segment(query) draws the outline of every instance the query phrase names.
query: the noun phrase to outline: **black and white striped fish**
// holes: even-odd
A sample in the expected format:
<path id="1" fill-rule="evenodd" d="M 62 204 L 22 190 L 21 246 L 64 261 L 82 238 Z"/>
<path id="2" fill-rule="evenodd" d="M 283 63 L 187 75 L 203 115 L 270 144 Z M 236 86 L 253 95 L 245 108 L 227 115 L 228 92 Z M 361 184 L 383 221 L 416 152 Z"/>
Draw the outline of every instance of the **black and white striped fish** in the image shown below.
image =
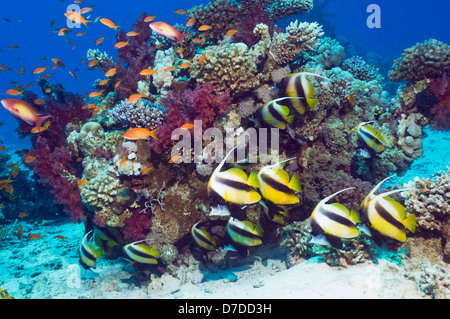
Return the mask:
<path id="1" fill-rule="evenodd" d="M 80 263 L 85 269 L 96 268 L 97 259 L 102 257 L 102 251 L 101 249 L 97 249 L 91 244 L 87 242 L 86 241 L 87 238 L 92 231 L 90 231 L 84 235 L 81 243 L 78 249 L 79 257 L 79 261 Z"/>
<path id="2" fill-rule="evenodd" d="M 157 259 L 160 255 L 158 251 L 154 246 L 151 249 L 148 245 L 141 243 L 148 240 L 140 240 L 142 241 L 137 241 L 130 244 L 124 245 L 123 250 L 124 254 L 130 258 L 134 262 L 142 264 L 156 264 L 158 263 Z"/>
<path id="3" fill-rule="evenodd" d="M 292 74 L 283 79 L 282 84 L 283 89 L 286 94 L 290 98 L 290 102 L 293 108 L 300 114 L 304 114 L 308 107 L 312 110 L 314 110 L 318 103 L 317 99 L 313 98 L 315 90 L 313 85 L 306 79 L 306 75 L 314 76 L 320 78 L 324 79 L 329 81 L 329 79 L 314 73 L 304 72 Z"/>
<path id="4" fill-rule="evenodd" d="M 205 249 L 210 251 L 214 250 L 218 247 L 217 246 L 216 242 L 212 237 L 206 230 L 199 227 L 198 226 L 201 222 L 200 220 L 199 222 L 198 222 L 192 227 L 191 232 L 195 242 L 201 247 Z"/>
<path id="5" fill-rule="evenodd" d="M 242 169 L 234 167 L 224 171 L 222 169 L 227 159 L 236 147 L 235 146 L 227 155 L 213 172 L 207 185 L 208 193 L 212 200 L 218 204 L 231 203 L 229 204 L 244 205 L 251 204 L 259 202 L 261 198 L 260 194 L 250 185 L 248 176 Z"/>
<path id="6" fill-rule="evenodd" d="M 289 115 L 290 111 L 289 106 L 279 104 L 284 100 L 289 100 L 288 96 L 287 97 L 279 98 L 271 101 L 263 105 L 259 110 L 261 118 L 267 123 L 274 127 L 281 128 L 279 129 L 286 130 L 286 124 L 291 124 L 294 119 L 294 115 Z"/>
<path id="7" fill-rule="evenodd" d="M 370 149 L 372 149 L 375 153 L 379 153 L 383 152 L 385 148 L 382 142 L 386 142 L 378 129 L 377 133 L 369 123 L 372 123 L 373 121 L 368 122 L 363 122 L 358 125 L 356 131 L 356 135 L 358 140 L 363 142 L 365 146 L 366 146 Z"/>
<path id="8" fill-rule="evenodd" d="M 358 214 L 354 211 L 350 211 L 344 206 L 338 203 L 326 204 L 330 199 L 340 193 L 355 188 L 351 187 L 339 191 L 321 200 L 317 205 L 311 215 L 311 225 L 313 229 L 313 235 L 320 235 L 317 231 L 319 228 L 324 234 L 340 238 L 353 238 L 358 236 L 359 232 L 355 225 L 355 223 L 361 222 Z"/>
<path id="9" fill-rule="evenodd" d="M 257 246 L 262 244 L 263 231 L 261 227 L 255 225 L 249 221 L 241 221 L 235 218 L 230 217 L 226 226 L 226 232 L 230 238 L 234 243 L 242 246 L 249 247 Z"/>

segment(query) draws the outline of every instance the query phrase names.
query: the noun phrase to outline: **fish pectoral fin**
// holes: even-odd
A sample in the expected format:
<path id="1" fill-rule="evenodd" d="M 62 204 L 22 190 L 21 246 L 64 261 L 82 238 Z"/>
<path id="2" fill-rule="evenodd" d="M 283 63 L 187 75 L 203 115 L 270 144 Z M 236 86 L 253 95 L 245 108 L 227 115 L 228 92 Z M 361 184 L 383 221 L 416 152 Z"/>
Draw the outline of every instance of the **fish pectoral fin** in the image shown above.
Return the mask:
<path id="1" fill-rule="evenodd" d="M 354 223 L 361 223 L 362 221 L 358 212 L 358 211 L 352 208 L 349 215 L 349 219 Z"/>
<path id="2" fill-rule="evenodd" d="M 293 121 L 295 117 L 295 115 L 290 115 L 292 116 L 288 116 L 285 118 L 287 123 L 291 124 Z"/>
<path id="3" fill-rule="evenodd" d="M 416 216 L 413 214 L 412 214 L 402 221 L 402 223 L 410 232 L 415 233 L 416 227 Z"/>
<path id="4" fill-rule="evenodd" d="M 289 188 L 297 192 L 302 192 L 302 190 L 299 177 L 298 174 L 294 173 L 288 185 Z"/>

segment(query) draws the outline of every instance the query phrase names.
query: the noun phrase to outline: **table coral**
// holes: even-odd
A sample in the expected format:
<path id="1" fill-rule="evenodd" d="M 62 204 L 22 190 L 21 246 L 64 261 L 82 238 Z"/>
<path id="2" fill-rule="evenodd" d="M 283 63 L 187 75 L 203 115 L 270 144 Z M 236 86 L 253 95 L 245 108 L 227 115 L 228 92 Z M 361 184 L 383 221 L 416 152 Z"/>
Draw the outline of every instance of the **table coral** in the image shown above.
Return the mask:
<path id="1" fill-rule="evenodd" d="M 291 23 L 286 29 L 286 33 L 275 33 L 272 40 L 272 46 L 270 51 L 276 62 L 281 65 L 291 62 L 299 53 L 311 50 L 318 45 L 318 41 L 323 34 L 322 27 L 317 23 L 301 22 L 300 24 L 297 19 L 296 21 Z"/>
<path id="2" fill-rule="evenodd" d="M 211 83 L 216 92 L 222 92 L 229 89 L 234 97 L 257 87 L 260 83 L 260 79 L 261 75 L 259 74 L 255 63 L 252 59 L 247 46 L 243 43 L 227 43 L 229 44 L 208 47 L 203 54 L 196 55 L 193 62 L 191 72 L 191 76 L 196 79 L 199 84 Z M 202 57 L 206 57 L 203 62 L 199 62 Z"/>
<path id="3" fill-rule="evenodd" d="M 444 73 L 450 73 L 450 49 L 448 45 L 435 39 L 429 39 L 422 43 L 418 43 L 414 46 L 405 50 L 402 55 L 402 57 L 394 61 L 394 63 L 388 75 L 390 80 L 395 82 L 404 81 L 418 81 L 427 78 L 433 78 L 441 76 Z"/>

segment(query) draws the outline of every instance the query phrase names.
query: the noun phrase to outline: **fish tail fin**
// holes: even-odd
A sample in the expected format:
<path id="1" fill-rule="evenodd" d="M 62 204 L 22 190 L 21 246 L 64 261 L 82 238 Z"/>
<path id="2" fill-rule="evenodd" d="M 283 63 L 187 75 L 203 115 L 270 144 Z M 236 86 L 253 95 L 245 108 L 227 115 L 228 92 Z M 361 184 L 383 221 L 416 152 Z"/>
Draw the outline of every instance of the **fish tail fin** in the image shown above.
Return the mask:
<path id="1" fill-rule="evenodd" d="M 157 128 L 151 131 L 150 132 L 150 136 L 155 139 L 158 140 L 160 140 L 156 137 L 155 132 L 160 128 Z"/>
<path id="2" fill-rule="evenodd" d="M 416 227 L 416 216 L 414 214 L 411 215 L 402 221 L 403 224 L 410 232 L 415 233 Z"/>
<path id="3" fill-rule="evenodd" d="M 175 37 L 181 45 L 184 45 L 183 42 L 182 43 L 184 37 L 188 35 L 189 34 L 178 33 Z"/>
<path id="4" fill-rule="evenodd" d="M 255 172 L 251 172 L 249 175 L 248 180 L 248 185 L 252 187 L 258 188 L 262 187 L 261 186 L 256 173 Z"/>
<path id="5" fill-rule="evenodd" d="M 36 127 L 41 127 L 43 122 L 50 117 L 52 117 L 52 115 L 45 115 L 47 116 L 36 117 L 35 123 Z"/>
<path id="6" fill-rule="evenodd" d="M 299 177 L 296 173 L 294 173 L 288 185 L 289 188 L 294 190 L 298 192 L 302 192 L 302 190 Z"/>

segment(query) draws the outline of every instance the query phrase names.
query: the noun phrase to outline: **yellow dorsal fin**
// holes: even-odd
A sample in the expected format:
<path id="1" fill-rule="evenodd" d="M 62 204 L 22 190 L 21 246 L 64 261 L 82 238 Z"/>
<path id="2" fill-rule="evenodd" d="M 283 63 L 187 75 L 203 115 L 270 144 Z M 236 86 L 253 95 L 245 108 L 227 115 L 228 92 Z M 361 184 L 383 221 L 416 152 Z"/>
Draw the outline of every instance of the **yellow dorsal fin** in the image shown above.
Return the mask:
<path id="1" fill-rule="evenodd" d="M 376 138 L 381 142 L 385 142 L 385 140 L 380 131 L 379 129 L 376 135 Z"/>
<path id="2" fill-rule="evenodd" d="M 283 169 L 280 168 L 276 169 L 276 167 L 273 171 L 275 175 L 276 175 L 280 178 L 281 182 L 287 185 L 288 183 L 289 185 L 289 174 Z"/>
<path id="3" fill-rule="evenodd" d="M 343 205 L 339 203 L 336 202 L 331 204 L 330 205 L 336 208 L 347 216 L 351 215 L 350 214 L 349 210 Z"/>
<path id="4" fill-rule="evenodd" d="M 255 225 L 249 221 L 243 221 L 241 222 L 245 225 L 245 229 L 250 232 L 250 233 L 260 237 L 264 236 L 263 235 L 263 231 L 261 227 L 256 225 Z"/>
<path id="5" fill-rule="evenodd" d="M 238 168 L 230 168 L 224 173 L 230 174 L 238 178 L 238 180 L 239 180 L 246 183 L 248 178 L 247 175 L 242 169 Z"/>

